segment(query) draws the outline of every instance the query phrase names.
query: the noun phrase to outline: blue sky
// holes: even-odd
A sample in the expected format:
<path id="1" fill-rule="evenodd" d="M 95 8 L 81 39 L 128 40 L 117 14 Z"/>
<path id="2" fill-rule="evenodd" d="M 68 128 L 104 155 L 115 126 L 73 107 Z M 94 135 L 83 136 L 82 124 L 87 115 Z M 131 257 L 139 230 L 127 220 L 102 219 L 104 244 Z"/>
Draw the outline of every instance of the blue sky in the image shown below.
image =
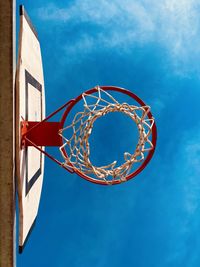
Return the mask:
<path id="1" fill-rule="evenodd" d="M 45 175 L 41 203 L 36 225 L 22 255 L 17 255 L 18 267 L 63 267 L 67 266 L 74 267 L 122 267 L 161 267 L 200 267 L 200 178 L 200 124 L 198 115 L 200 94 L 200 45 L 200 3 L 196 0 L 160 0 L 139 0 L 110 1 L 104 0 L 90 1 L 86 0 L 54 1 L 23 1 L 28 13 L 39 34 L 43 59 L 47 102 L 46 109 L 48 114 L 67 101 L 95 85 L 114 85 L 126 88 L 135 93 L 151 106 L 158 130 L 158 140 L 156 152 L 152 160 L 145 170 L 134 179 L 121 185 L 104 187 L 92 184 L 75 175 L 71 175 L 46 158 L 45 165 Z M 112 124 L 114 134 L 113 141 L 114 145 L 121 138 L 131 141 L 130 131 L 117 131 L 117 125 Z M 109 142 L 104 139 L 103 148 L 109 148 Z M 102 157 L 105 150 L 99 152 Z M 113 151 L 107 149 L 105 154 Z M 102 147 L 97 143 L 98 149 Z M 17 1 L 17 7 L 21 2 Z"/>

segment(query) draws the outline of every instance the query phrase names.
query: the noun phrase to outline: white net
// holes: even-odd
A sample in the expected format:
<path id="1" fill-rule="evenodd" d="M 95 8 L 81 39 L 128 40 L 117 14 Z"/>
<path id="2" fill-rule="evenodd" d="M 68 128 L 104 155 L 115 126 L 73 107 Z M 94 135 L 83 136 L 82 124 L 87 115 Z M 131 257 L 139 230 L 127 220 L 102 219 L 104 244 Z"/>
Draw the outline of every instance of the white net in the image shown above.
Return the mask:
<path id="1" fill-rule="evenodd" d="M 68 168 L 71 168 L 80 172 L 90 177 L 95 180 L 103 181 L 106 183 L 111 184 L 115 181 L 126 181 L 126 178 L 131 171 L 134 164 L 139 163 L 144 161 L 146 152 L 148 152 L 154 148 L 151 139 L 152 129 L 154 122 L 154 118 L 149 119 L 148 114 L 150 110 L 150 106 L 142 106 L 130 105 L 126 103 L 120 103 L 106 91 L 102 90 L 100 87 L 96 87 L 98 93 L 94 94 L 90 94 L 82 93 L 83 105 L 84 106 L 83 111 L 77 112 L 74 117 L 71 124 L 59 131 L 65 143 L 60 148 L 61 153 L 65 161 L 63 165 Z M 133 154 L 124 151 L 124 163 L 117 167 L 117 160 L 105 166 L 94 166 L 90 159 L 90 147 L 89 140 L 93 127 L 95 121 L 99 118 L 111 112 L 120 112 L 129 116 L 136 124 L 139 134 L 139 139 L 137 145 Z"/>

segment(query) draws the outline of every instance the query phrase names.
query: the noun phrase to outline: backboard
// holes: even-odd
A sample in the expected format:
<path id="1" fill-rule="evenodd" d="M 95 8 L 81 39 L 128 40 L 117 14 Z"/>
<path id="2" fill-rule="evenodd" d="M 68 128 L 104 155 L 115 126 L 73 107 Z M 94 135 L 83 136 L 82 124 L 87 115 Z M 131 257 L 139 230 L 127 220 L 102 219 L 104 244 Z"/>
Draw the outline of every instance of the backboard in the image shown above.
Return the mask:
<path id="1" fill-rule="evenodd" d="M 40 45 L 37 34 L 23 6 L 20 6 L 20 25 L 19 46 L 17 70 L 16 81 L 16 168 L 17 184 L 19 204 L 19 251 L 22 252 L 24 246 L 34 224 L 37 216 L 43 180 L 44 168 L 44 155 L 33 147 L 29 147 L 23 148 L 21 142 L 21 123 L 24 121 L 41 121 L 45 116 L 45 105 L 44 82 Z"/>

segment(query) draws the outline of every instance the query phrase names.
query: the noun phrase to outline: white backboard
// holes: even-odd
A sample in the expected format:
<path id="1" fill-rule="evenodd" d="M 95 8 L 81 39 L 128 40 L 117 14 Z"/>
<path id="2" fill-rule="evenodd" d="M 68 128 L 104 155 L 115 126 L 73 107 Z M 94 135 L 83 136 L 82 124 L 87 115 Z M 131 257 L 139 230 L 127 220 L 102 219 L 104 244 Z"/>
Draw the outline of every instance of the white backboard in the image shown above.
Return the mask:
<path id="1" fill-rule="evenodd" d="M 19 46 L 17 70 L 16 85 L 16 162 L 17 182 L 19 205 L 19 249 L 22 253 L 23 248 L 35 222 L 37 216 L 42 188 L 44 169 L 44 155 L 33 147 L 21 148 L 21 128 L 20 124 L 23 120 L 28 121 L 41 121 L 45 116 L 45 100 L 44 81 L 40 45 L 37 34 L 23 6 L 20 6 L 20 27 Z"/>

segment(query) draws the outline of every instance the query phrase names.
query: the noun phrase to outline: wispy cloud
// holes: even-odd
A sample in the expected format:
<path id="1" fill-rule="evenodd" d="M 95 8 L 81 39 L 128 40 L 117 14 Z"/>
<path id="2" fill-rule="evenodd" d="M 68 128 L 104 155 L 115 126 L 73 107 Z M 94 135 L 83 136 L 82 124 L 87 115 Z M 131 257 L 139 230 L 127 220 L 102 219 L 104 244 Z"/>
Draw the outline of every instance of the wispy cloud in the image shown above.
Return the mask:
<path id="1" fill-rule="evenodd" d="M 39 17 L 43 20 L 60 22 L 61 23 L 72 23 L 81 27 L 82 22 L 98 27 L 93 31 L 81 32 L 73 44 L 73 50 L 77 53 L 80 48 L 83 54 L 85 50 L 86 54 L 96 46 L 102 48 L 111 48 L 115 47 L 122 48 L 128 48 L 134 44 L 134 42 L 143 42 L 149 40 L 154 30 L 154 25 L 146 9 L 139 3 L 128 0 L 122 2 L 117 0 L 117 1 L 112 2 L 104 0 L 92 1 L 87 1 L 75 0 L 72 5 L 65 8 L 59 8 L 52 3 L 38 10 Z M 71 53 L 72 48 L 68 45 L 70 51 Z"/>
<path id="2" fill-rule="evenodd" d="M 149 14 L 145 8 L 139 3 L 128 0 L 122 2 L 117 0 L 112 2 L 105 0 L 98 0 L 93 2 L 86 0 L 75 0 L 71 5 L 66 8 L 60 8 L 53 3 L 51 3 L 44 7 L 38 9 L 38 15 L 44 20 L 54 20 L 64 22 L 75 21 L 76 23 L 89 22 L 98 25 L 109 27 L 108 23 L 119 25 L 123 22 L 122 26 L 131 27 L 130 22 L 136 22 L 141 25 L 143 29 L 148 28 L 149 30 L 152 26 Z"/>
<path id="3" fill-rule="evenodd" d="M 189 56 L 196 55 L 199 51 L 200 33 L 199 3 L 195 0 L 188 1 L 184 0 L 159 1 L 153 0 L 150 2 L 146 0 L 142 1 L 134 1 L 126 0 L 122 2 L 117 0 L 112 2 L 105 0 L 90 1 L 86 0 L 76 0 L 66 7 L 59 7 L 53 3 L 50 3 L 46 6 L 39 9 L 38 14 L 42 20 L 53 21 L 64 23 L 72 22 L 76 24 L 87 23 L 101 27 L 100 34 L 94 36 L 92 32 L 81 34 L 74 45 L 79 49 L 86 48 L 88 50 L 93 48 L 93 44 L 101 44 L 106 47 L 123 46 L 129 47 L 139 42 L 147 42 L 152 41 L 160 43 L 165 47 L 169 49 L 171 56 L 182 61 L 187 60 Z"/>
<path id="4" fill-rule="evenodd" d="M 154 1 L 153 10 L 153 14 L 154 20 L 157 26 L 157 32 L 158 40 L 163 46 L 167 48 L 169 55 L 173 60 L 174 68 L 179 74 L 186 74 L 191 71 L 195 68 L 199 69 L 196 63 L 197 58 L 199 59 L 200 48 L 198 44 L 200 41 L 200 16 L 199 18 L 200 5 L 198 1 L 194 0 L 189 1 L 185 0 L 175 1 L 177 0 L 172 0 L 170 1 L 163 1 L 156 5 Z"/>

